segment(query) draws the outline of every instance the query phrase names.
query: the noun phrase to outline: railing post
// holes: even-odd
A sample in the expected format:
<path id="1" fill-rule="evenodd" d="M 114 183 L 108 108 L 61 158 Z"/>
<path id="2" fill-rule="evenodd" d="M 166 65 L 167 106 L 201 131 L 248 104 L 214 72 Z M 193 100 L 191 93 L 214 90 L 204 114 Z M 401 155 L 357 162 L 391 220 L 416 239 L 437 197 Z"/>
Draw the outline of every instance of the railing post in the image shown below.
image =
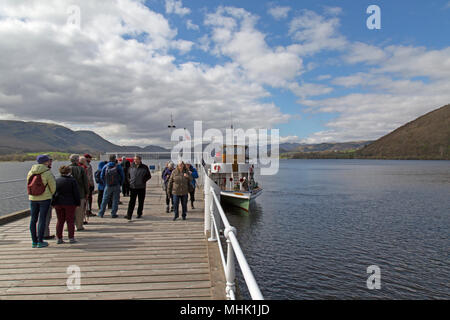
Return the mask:
<path id="1" fill-rule="evenodd" d="M 226 271 L 225 276 L 226 274 L 226 295 L 228 299 L 234 299 L 235 295 L 235 260 L 233 248 L 232 244 L 230 240 L 229 233 L 232 232 L 236 235 L 236 228 L 230 226 L 225 229 L 224 234 L 226 238 L 227 246 L 227 254 Z"/>
<path id="2" fill-rule="evenodd" d="M 214 217 L 215 209 L 215 202 L 213 201 L 211 201 L 210 212 L 210 238 L 207 240 L 211 242 L 217 241 L 217 236 L 215 230 L 214 221 L 215 221 Z"/>
<path id="3" fill-rule="evenodd" d="M 209 178 L 209 171 L 208 169 L 208 173 L 205 172 L 203 173 L 207 175 L 204 177 L 204 192 L 205 204 L 204 209 L 205 207 L 204 218 L 204 230 L 205 236 L 209 230 L 210 232 L 211 230 L 211 213 L 210 209 L 212 201 L 211 188 L 211 186 Z"/>

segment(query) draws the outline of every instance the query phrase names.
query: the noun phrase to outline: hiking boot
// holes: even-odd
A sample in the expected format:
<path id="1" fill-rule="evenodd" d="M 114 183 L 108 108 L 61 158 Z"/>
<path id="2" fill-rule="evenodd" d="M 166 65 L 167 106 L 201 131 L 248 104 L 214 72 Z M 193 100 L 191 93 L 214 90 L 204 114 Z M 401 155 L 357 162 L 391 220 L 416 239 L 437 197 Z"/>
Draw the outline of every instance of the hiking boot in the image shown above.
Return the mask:
<path id="1" fill-rule="evenodd" d="M 194 205 L 192 203 L 191 208 L 194 209 L 195 209 Z"/>
<path id="2" fill-rule="evenodd" d="M 32 244 L 32 248 L 37 248 L 38 244 L 38 243 L 33 242 Z"/>
<path id="3" fill-rule="evenodd" d="M 64 239 L 58 239 L 57 244 L 63 244 L 66 243 L 62 240 Z"/>
<path id="4" fill-rule="evenodd" d="M 169 213 L 170 211 L 170 209 L 168 205 L 166 208 L 166 213 Z"/>
<path id="5" fill-rule="evenodd" d="M 174 212 L 174 207 L 172 206 L 171 208 L 171 212 Z"/>
<path id="6" fill-rule="evenodd" d="M 84 221 L 83 224 L 84 225 L 88 225 L 88 221 Z"/>
<path id="7" fill-rule="evenodd" d="M 69 239 L 69 243 L 72 244 L 78 243 L 78 241 L 73 238 L 71 239 Z"/>
<path id="8" fill-rule="evenodd" d="M 131 220 L 131 217 L 129 217 L 126 215 L 125 214 L 124 219 Z"/>
<path id="9" fill-rule="evenodd" d="M 184 220 L 186 220 L 186 217 L 184 216 L 181 218 Z"/>
<path id="10" fill-rule="evenodd" d="M 141 219 L 142 217 L 142 215 L 138 215 L 137 218 L 137 219 Z"/>
<path id="11" fill-rule="evenodd" d="M 114 215 L 110 217 L 114 219 L 120 217 L 118 215 Z"/>
<path id="12" fill-rule="evenodd" d="M 40 248 L 48 247 L 50 245 L 46 242 L 41 242 L 37 244 L 37 247 Z"/>
<path id="13" fill-rule="evenodd" d="M 174 216 L 173 221 L 176 221 L 178 218 L 179 217 L 175 217 Z"/>
<path id="14" fill-rule="evenodd" d="M 47 236 L 42 239 L 46 240 L 53 240 L 55 237 L 55 235 L 50 235 L 52 236 Z"/>

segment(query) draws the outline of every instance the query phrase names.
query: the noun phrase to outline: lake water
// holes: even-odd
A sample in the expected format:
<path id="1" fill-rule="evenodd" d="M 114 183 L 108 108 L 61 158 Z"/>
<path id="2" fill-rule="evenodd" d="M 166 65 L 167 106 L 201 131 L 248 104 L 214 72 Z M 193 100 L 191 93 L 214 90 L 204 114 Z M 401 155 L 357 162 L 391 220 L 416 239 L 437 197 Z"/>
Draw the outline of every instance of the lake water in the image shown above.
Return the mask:
<path id="1" fill-rule="evenodd" d="M 265 191 L 257 200 L 250 215 L 244 215 L 240 212 L 228 210 L 229 222 L 237 228 L 239 241 L 265 298 L 270 299 L 444 299 L 450 299 L 449 233 L 450 229 L 450 161 L 389 161 L 367 160 L 282 160 L 277 176 L 261 176 L 259 180 Z M 17 183 L 0 184 L 0 199 L 17 196 L 23 194 L 22 198 L 0 201 L 0 215 L 29 207 L 25 191 L 25 181 Z M 0 163 L 0 181 L 17 179 L 25 176 L 33 162 L 23 163 Z M 381 271 L 381 290 L 369 290 L 366 285 L 367 269 L 371 265 L 378 265 Z M 242 296 L 248 297 L 242 278 L 239 274 Z M 62 163 L 55 162 L 53 168 L 54 173 Z"/>
<path id="2" fill-rule="evenodd" d="M 237 212 L 228 215 L 230 223 L 236 227 L 241 245 L 264 296 L 268 299 L 380 299 L 417 299 L 450 298 L 450 262 L 449 258 L 450 240 L 450 161 L 320 160 L 281 160 L 279 175 L 259 177 L 265 192 L 257 199 L 252 213 L 247 217 Z M 381 271 L 381 290 L 369 290 L 366 285 L 367 269 L 371 265 L 378 265 Z M 246 292 L 240 285 L 245 297 Z"/>
<path id="3" fill-rule="evenodd" d="M 0 162 L 0 216 L 17 211 L 28 209 L 29 205 L 28 197 L 26 193 L 26 177 L 30 169 L 36 162 L 32 161 L 27 162 Z M 54 161 L 52 165 L 52 171 L 56 178 L 59 176 L 58 168 L 63 165 L 68 165 L 70 162 L 64 162 Z M 92 164 L 95 172 L 98 165 L 98 162 L 93 161 Z M 1 183 L 3 182 L 15 180 L 19 180 L 23 180 L 9 183 Z"/>

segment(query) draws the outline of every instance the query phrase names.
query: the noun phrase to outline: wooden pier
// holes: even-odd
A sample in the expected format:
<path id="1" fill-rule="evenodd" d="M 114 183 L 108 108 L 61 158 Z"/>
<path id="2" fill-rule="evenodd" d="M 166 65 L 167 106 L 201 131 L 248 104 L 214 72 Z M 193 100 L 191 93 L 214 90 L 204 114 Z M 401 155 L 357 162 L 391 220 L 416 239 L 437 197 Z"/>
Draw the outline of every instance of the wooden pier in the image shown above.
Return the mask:
<path id="1" fill-rule="evenodd" d="M 50 247 L 44 248 L 31 248 L 31 238 L 29 228 L 29 218 L 25 218 L 0 226 L 0 300 L 13 299 L 136 299 L 185 299 L 190 300 L 225 299 L 225 278 L 222 264 L 216 242 L 208 242 L 204 232 L 204 204 L 202 190 L 197 190 L 194 211 L 188 206 L 188 217 L 186 221 L 181 220 L 181 206 L 179 220 L 172 221 L 173 213 L 166 213 L 164 193 L 156 173 L 148 186 L 143 219 L 136 219 L 136 210 L 131 223 L 124 219 L 129 197 L 120 197 L 123 204 L 119 206 L 119 218 L 111 219 L 110 210 L 106 211 L 104 218 L 91 217 L 85 231 L 76 232 L 75 236 L 79 243 L 57 245 L 55 240 L 49 240 Z M 81 272 L 81 289 L 70 290 L 67 285 L 67 281 L 71 274 L 67 274 L 67 267 L 77 265 Z M 51 234 L 55 234 L 56 215 L 54 211 L 51 223 Z M 68 242 L 66 230 L 63 238 Z M 97 208 L 95 197 L 92 206 Z"/>

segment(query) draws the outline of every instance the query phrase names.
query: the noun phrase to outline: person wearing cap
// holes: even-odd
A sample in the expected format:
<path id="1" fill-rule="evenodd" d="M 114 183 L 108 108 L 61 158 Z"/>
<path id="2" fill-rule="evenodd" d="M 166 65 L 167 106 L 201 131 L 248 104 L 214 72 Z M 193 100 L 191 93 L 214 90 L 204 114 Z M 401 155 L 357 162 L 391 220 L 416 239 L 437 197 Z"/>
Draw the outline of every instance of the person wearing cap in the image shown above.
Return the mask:
<path id="1" fill-rule="evenodd" d="M 74 221 L 76 208 L 81 205 L 78 186 L 76 180 L 71 176 L 72 170 L 70 166 L 62 166 L 58 169 L 61 175 L 56 181 L 56 192 L 53 198 L 52 204 L 56 210 L 57 218 L 56 233 L 58 241 L 57 244 L 63 244 L 63 232 L 64 224 L 67 223 L 68 234 L 70 243 L 76 243 L 75 236 L 74 238 L 75 230 Z"/>
<path id="2" fill-rule="evenodd" d="M 89 190 L 87 202 L 87 206 L 86 215 L 89 216 L 95 216 L 92 212 L 92 204 L 93 198 L 92 196 L 95 189 L 94 174 L 93 169 L 91 164 L 92 158 L 93 157 L 89 154 L 85 154 L 84 157 L 86 159 L 87 173 L 88 178 Z"/>
<path id="3" fill-rule="evenodd" d="M 50 206 L 49 209 L 46 220 L 46 224 L 44 236 L 44 240 L 51 240 L 55 238 L 55 235 L 51 235 L 50 230 L 50 224 L 52 217 L 52 206 Z M 49 172 L 54 176 L 51 170 L 52 166 L 52 162 L 53 160 L 50 154 L 44 154 L 49 158 L 49 162 L 48 167 L 50 170 Z"/>
<path id="4" fill-rule="evenodd" d="M 69 158 L 71 163 L 70 166 L 72 171 L 72 175 L 76 180 L 80 195 L 80 206 L 77 207 L 75 213 L 75 224 L 77 231 L 83 231 L 84 227 L 83 225 L 85 212 L 86 200 L 87 200 L 89 187 L 87 175 L 85 169 L 79 166 L 79 155 L 73 154 Z"/>
<path id="5" fill-rule="evenodd" d="M 48 243 L 44 241 L 45 228 L 46 220 L 52 197 L 56 190 L 56 181 L 48 166 L 51 159 L 46 155 L 39 155 L 37 158 L 37 164 L 33 165 L 27 176 L 27 189 L 29 189 L 33 182 L 38 180 L 36 176 L 40 176 L 42 183 L 45 188 L 43 193 L 38 195 L 33 195 L 29 194 L 31 216 L 30 227 L 30 231 L 32 239 L 32 248 L 40 248 L 47 247 Z"/>
<path id="6" fill-rule="evenodd" d="M 174 208 L 174 216 L 173 221 L 177 220 L 179 216 L 179 204 L 181 201 L 182 209 L 182 216 L 183 220 L 186 220 L 187 212 L 187 205 L 189 189 L 189 185 L 192 180 L 192 176 L 190 172 L 185 168 L 184 162 L 180 160 L 176 169 L 172 173 L 169 179 L 168 188 L 169 194 L 173 194 Z"/>
<path id="7" fill-rule="evenodd" d="M 172 173 L 175 168 L 175 166 L 173 162 L 170 161 L 166 163 L 166 166 L 162 173 L 162 178 L 164 182 L 164 188 L 166 196 L 166 213 L 170 213 L 169 208 L 171 202 L 172 204 L 171 211 L 175 210 L 174 209 L 173 202 L 173 195 L 168 193 L 168 185 L 169 179 Z"/>

